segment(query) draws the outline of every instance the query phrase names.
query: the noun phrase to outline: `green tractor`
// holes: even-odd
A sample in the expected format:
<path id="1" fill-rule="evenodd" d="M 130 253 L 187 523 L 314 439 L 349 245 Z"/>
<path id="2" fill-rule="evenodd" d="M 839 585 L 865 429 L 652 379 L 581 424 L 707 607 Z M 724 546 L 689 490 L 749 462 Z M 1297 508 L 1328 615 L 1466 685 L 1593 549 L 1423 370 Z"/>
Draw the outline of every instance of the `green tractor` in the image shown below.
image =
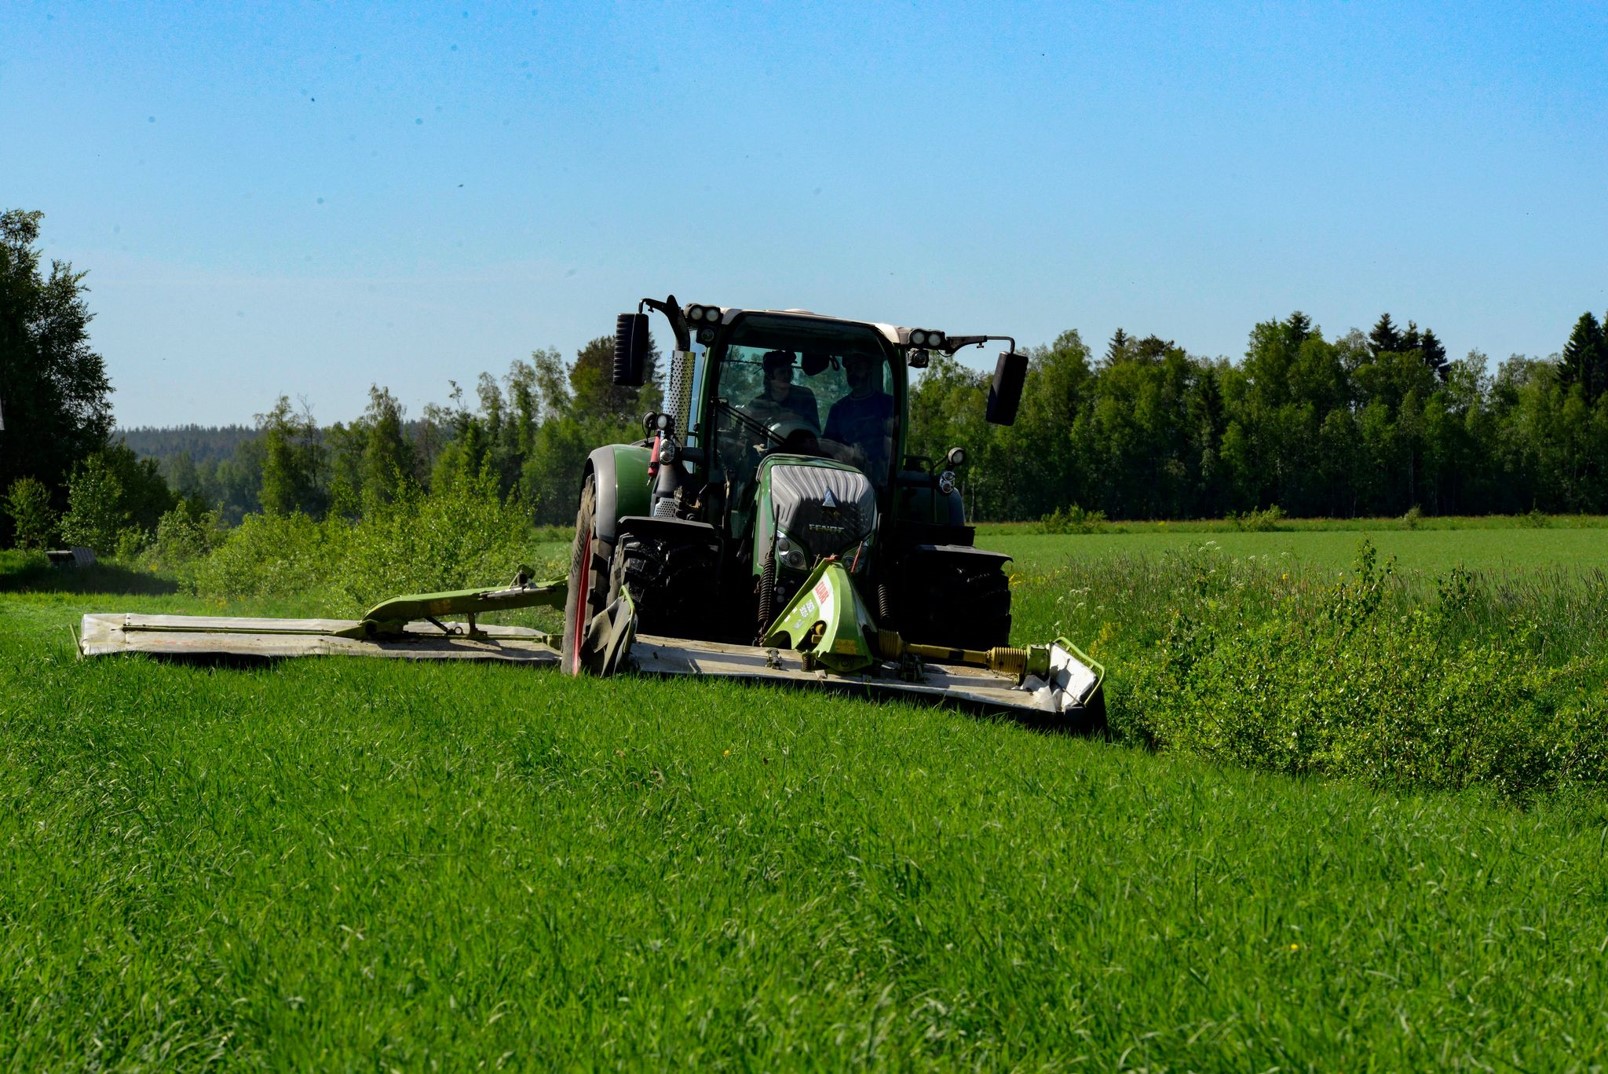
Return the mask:
<path id="1" fill-rule="evenodd" d="M 1003 340 L 986 414 L 996 424 L 1014 420 L 1028 365 L 1007 336 L 963 336 L 785 311 L 678 304 L 671 296 L 618 318 L 614 382 L 641 386 L 650 350 L 647 309 L 667 317 L 674 339 L 663 412 L 646 416 L 642 441 L 596 448 L 584 466 L 568 579 L 536 582 L 522 568 L 506 587 L 408 595 L 386 600 L 358 620 L 296 620 L 94 613 L 84 616 L 79 644 L 83 656 L 135 652 L 180 659 L 358 655 L 431 660 L 492 660 L 559 667 L 571 674 L 701 675 L 912 698 L 994 712 L 1068 730 L 1104 728 L 1103 670 L 1067 640 L 1012 648 L 1008 557 L 976 548 L 955 481 L 966 455 L 957 447 L 939 461 L 908 455 L 908 370 L 925 366 L 932 355 Z M 533 628 L 480 624 L 476 617 L 517 608 L 564 605 L 562 643 Z"/>

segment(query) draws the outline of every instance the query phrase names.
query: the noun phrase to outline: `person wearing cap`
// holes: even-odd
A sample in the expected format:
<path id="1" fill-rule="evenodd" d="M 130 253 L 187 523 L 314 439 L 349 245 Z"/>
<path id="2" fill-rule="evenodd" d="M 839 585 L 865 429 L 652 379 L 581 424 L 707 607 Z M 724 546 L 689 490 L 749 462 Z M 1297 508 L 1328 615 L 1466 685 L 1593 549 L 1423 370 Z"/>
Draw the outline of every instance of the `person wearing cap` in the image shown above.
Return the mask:
<path id="1" fill-rule="evenodd" d="M 761 392 L 750 403 L 746 409 L 762 420 L 769 421 L 792 417 L 808 423 L 812 430 L 819 430 L 820 426 L 818 403 L 812 390 L 807 387 L 794 384 L 794 355 L 791 351 L 772 350 L 762 357 L 763 385 Z"/>
<path id="2" fill-rule="evenodd" d="M 885 481 L 891 452 L 894 412 L 893 398 L 882 388 L 881 359 L 873 354 L 852 353 L 843 357 L 843 373 L 850 392 L 832 405 L 823 434 L 825 439 L 849 446 L 855 453 L 855 463 L 879 486 Z"/>

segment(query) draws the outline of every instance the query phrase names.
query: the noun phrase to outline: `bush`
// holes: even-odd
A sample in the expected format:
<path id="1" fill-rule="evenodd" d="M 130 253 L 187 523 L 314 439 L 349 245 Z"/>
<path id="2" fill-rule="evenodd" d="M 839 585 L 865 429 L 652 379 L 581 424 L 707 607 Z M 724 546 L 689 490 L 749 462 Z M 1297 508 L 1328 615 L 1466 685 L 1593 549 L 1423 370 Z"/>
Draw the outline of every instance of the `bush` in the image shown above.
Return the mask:
<path id="1" fill-rule="evenodd" d="M 1231 512 L 1227 519 L 1239 530 L 1255 532 L 1270 532 L 1282 529 L 1282 523 L 1286 516 L 1279 504 L 1274 504 L 1265 509 L 1259 510 L 1251 510 L 1241 514 Z"/>
<path id="2" fill-rule="evenodd" d="M 56 514 L 51 506 L 49 489 L 40 481 L 31 477 L 22 477 L 13 481 L 6 498 L 6 513 L 12 518 L 15 532 L 15 546 L 22 549 L 41 549 L 48 546 L 55 531 L 57 522 Z"/>
<path id="3" fill-rule="evenodd" d="M 225 599 L 256 598 L 301 603 L 329 615 L 357 615 L 382 599 L 402 594 L 501 585 L 529 560 L 536 537 L 527 512 L 517 500 L 501 501 L 491 475 L 455 482 L 427 496 L 415 490 L 404 491 L 393 503 L 371 505 L 370 514 L 353 523 L 333 516 L 320 522 L 299 513 L 275 517 L 251 515 L 224 536 L 212 553 L 195 564 L 189 579 L 197 594 Z"/>
<path id="4" fill-rule="evenodd" d="M 1102 510 L 1088 511 L 1074 503 L 1070 508 L 1058 507 L 1051 513 L 1042 517 L 1037 528 L 1037 532 L 1048 534 L 1078 534 L 1096 532 L 1106 521 L 1106 515 Z"/>
<path id="5" fill-rule="evenodd" d="M 68 486 L 68 510 L 59 523 L 61 535 L 67 544 L 86 546 L 104 556 L 117 552 L 120 532 L 124 529 L 127 519 L 121 506 L 122 484 L 99 455 L 92 455 L 76 467 Z"/>
<path id="6" fill-rule="evenodd" d="M 1608 707 L 1601 692 L 1601 659 L 1582 654 L 1549 666 L 1535 658 L 1544 642 L 1538 624 L 1521 609 L 1490 629 L 1470 630 L 1471 614 L 1483 601 L 1480 584 L 1470 572 L 1456 570 L 1440 581 L 1435 602 L 1414 603 L 1365 542 L 1353 572 L 1324 588 L 1292 587 L 1265 617 L 1245 616 L 1247 606 L 1205 572 L 1194 572 L 1194 591 L 1180 596 L 1153 657 L 1126 664 L 1113 725 L 1157 748 L 1180 748 L 1280 773 L 1356 777 L 1380 785 L 1444 789 L 1487 785 L 1520 802 L 1566 783 L 1608 781 Z"/>
<path id="7" fill-rule="evenodd" d="M 197 501 L 185 501 L 162 515 L 157 524 L 154 536 L 145 546 L 139 555 L 138 564 L 141 568 L 157 574 L 193 581 L 196 568 L 223 536 L 218 514 L 215 510 L 207 510 Z"/>

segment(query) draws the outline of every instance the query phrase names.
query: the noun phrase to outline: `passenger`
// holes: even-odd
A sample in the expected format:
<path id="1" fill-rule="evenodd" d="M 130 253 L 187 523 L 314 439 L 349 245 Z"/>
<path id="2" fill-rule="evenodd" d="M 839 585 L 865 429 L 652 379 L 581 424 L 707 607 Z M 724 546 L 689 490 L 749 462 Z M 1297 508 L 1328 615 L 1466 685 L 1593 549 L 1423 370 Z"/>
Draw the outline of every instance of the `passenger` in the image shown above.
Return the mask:
<path id="1" fill-rule="evenodd" d="M 883 390 L 881 382 L 881 360 L 877 355 L 853 353 L 843 357 L 843 371 L 850 392 L 831 407 L 823 434 L 826 439 L 847 445 L 855 454 L 854 462 L 876 483 L 881 484 L 886 480 L 893 431 L 894 403 L 892 396 Z"/>

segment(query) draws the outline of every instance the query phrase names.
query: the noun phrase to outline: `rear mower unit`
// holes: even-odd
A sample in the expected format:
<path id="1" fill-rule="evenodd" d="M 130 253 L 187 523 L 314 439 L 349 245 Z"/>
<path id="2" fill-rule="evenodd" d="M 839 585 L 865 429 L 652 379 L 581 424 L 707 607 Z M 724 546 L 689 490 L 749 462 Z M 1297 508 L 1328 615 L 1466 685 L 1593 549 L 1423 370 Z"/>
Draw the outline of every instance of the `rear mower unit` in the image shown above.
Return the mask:
<path id="1" fill-rule="evenodd" d="M 641 386 L 649 352 L 648 310 L 664 315 L 674 337 L 663 412 L 646 415 L 643 440 L 594 449 L 579 476 L 576 530 L 567 580 L 532 585 L 523 571 L 510 587 L 396 598 L 357 621 L 200 619 L 185 617 L 85 616 L 81 651 L 285 655 L 344 652 L 434 659 L 473 658 L 557 664 L 568 674 L 714 675 L 915 698 L 1013 714 L 1078 731 L 1104 728 L 1103 669 L 1066 640 L 1011 648 L 1011 598 L 1004 555 L 977 549 L 956 482 L 967 457 L 957 446 L 940 461 L 907 454 L 909 370 L 926 367 L 932 355 L 1003 340 L 988 403 L 988 421 L 1013 422 L 1028 365 L 1008 336 L 964 336 L 787 311 L 680 304 L 644 298 L 617 322 L 614 383 Z M 565 627 L 558 645 L 537 632 L 477 625 L 479 613 L 563 601 Z M 447 625 L 445 616 L 468 616 L 467 625 Z"/>

